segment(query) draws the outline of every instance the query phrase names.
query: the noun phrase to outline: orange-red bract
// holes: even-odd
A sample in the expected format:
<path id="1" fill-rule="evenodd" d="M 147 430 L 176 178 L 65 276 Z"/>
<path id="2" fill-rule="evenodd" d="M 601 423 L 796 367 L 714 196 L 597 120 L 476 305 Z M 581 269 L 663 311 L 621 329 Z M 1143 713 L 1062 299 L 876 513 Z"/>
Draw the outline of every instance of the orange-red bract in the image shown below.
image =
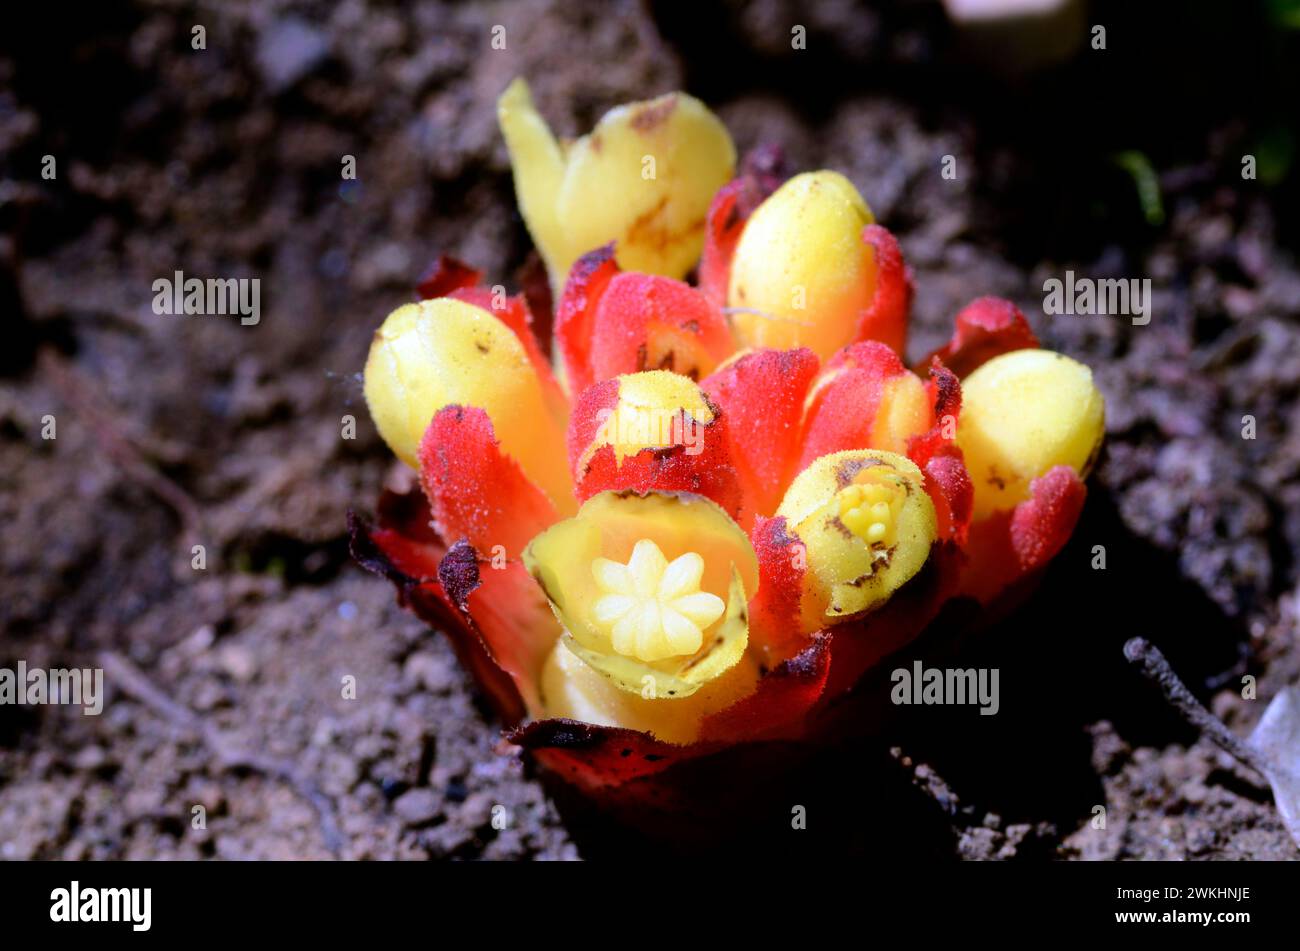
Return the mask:
<path id="1" fill-rule="evenodd" d="M 730 454 L 746 491 L 749 511 L 759 513 L 775 512 L 784 490 L 797 471 L 798 449 L 803 439 L 802 422 L 807 391 L 818 370 L 818 360 L 811 350 L 803 348 L 783 351 L 761 349 L 743 353 L 702 381 L 701 387 L 727 420 Z"/>

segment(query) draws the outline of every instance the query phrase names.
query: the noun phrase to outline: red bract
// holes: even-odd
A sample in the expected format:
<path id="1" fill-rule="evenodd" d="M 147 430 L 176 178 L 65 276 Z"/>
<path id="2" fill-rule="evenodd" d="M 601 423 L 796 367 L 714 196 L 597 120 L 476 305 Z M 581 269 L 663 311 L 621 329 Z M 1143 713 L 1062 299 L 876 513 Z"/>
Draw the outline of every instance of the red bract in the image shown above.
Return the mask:
<path id="1" fill-rule="evenodd" d="M 961 388 L 957 376 L 934 356 L 930 369 L 926 389 L 932 408 L 932 425 L 930 429 L 909 439 L 907 454 L 926 475 L 926 490 L 935 506 L 940 538 L 965 544 L 973 506 L 973 486 L 954 438 L 961 405 Z"/>
<path id="2" fill-rule="evenodd" d="M 613 244 L 586 253 L 573 265 L 557 306 L 554 324 L 556 345 L 564 367 L 571 392 L 582 393 L 594 380 L 591 364 L 591 351 L 597 306 L 610 281 L 620 272 L 614 257 Z"/>
<path id="3" fill-rule="evenodd" d="M 805 397 L 818 369 L 818 359 L 809 349 L 780 351 L 763 349 L 743 353 L 702 381 L 701 386 L 728 422 L 727 447 L 746 493 L 748 512 L 763 513 L 775 511 L 783 492 L 796 471 L 798 446 L 803 442 L 803 422 Z"/>
<path id="4" fill-rule="evenodd" d="M 924 362 L 928 365 L 935 358 L 963 378 L 984 363 L 999 355 L 1013 350 L 1038 347 L 1039 343 L 1022 312 L 1010 301 L 994 297 L 981 297 L 970 303 L 956 315 L 954 333 L 948 344 L 936 351 Z"/>
<path id="5" fill-rule="evenodd" d="M 930 429 L 933 423 L 933 411 L 920 382 L 905 366 L 896 352 L 883 343 L 870 341 L 847 346 L 829 361 L 810 398 L 799 467 L 803 468 L 820 456 L 853 448 L 867 447 L 905 451 L 909 439 Z"/>
<path id="6" fill-rule="evenodd" d="M 597 381 L 623 374 L 659 369 L 673 371 L 697 380 L 730 354 L 734 346 L 726 323 L 719 309 L 699 291 L 685 283 L 656 275 L 620 272 L 608 247 L 580 258 L 563 292 L 556 332 L 567 377 L 576 393 Z"/>
<path id="7" fill-rule="evenodd" d="M 499 544 L 511 558 L 518 558 L 531 539 L 559 516 L 548 496 L 529 480 L 514 460 L 502 454 L 486 412 L 475 407 L 449 406 L 437 412 L 420 446 L 420 475 L 425 492 L 433 507 L 433 522 L 442 538 L 465 539 L 489 556 Z"/>
<path id="8" fill-rule="evenodd" d="M 747 155 L 739 176 L 719 190 L 710 206 L 706 221 L 706 239 L 699 268 L 699 284 L 702 291 L 719 307 L 725 306 L 730 274 L 730 262 L 745 222 L 754 209 L 780 185 L 785 176 L 782 169 L 784 161 L 778 148 L 761 146 Z"/>
<path id="9" fill-rule="evenodd" d="M 634 447 L 616 444 L 613 438 L 619 422 L 621 380 L 614 377 L 591 386 L 578 401 L 571 418 L 568 439 L 568 451 L 577 499 L 585 501 L 601 491 L 684 491 L 702 495 L 716 502 L 734 519 L 742 521 L 743 495 L 729 451 L 728 417 L 713 407 L 710 419 L 698 419 L 687 407 L 670 407 L 671 415 L 661 417 L 663 444 L 630 452 Z"/>
<path id="10" fill-rule="evenodd" d="M 806 567 L 806 555 L 803 544 L 787 531 L 786 519 L 781 516 L 770 518 L 759 516 L 750 535 L 759 561 L 760 581 L 758 592 L 750 602 L 751 639 L 771 662 L 792 656 L 803 648 L 806 638 L 800 628 L 801 588 Z"/>
<path id="11" fill-rule="evenodd" d="M 1068 540 L 1082 510 L 1087 490 L 1073 470 L 1065 466 L 1058 466 L 1032 484 L 1030 500 L 1019 503 L 1013 510 L 1000 512 L 974 525 L 971 531 L 967 549 L 968 557 L 961 584 L 962 590 L 985 604 L 991 602 L 1015 583 L 1040 571 L 1055 556 Z"/>
<path id="12" fill-rule="evenodd" d="M 904 262 L 898 243 L 891 233 L 881 226 L 872 223 L 863 230 L 863 243 L 873 251 L 876 261 L 877 273 L 875 294 L 870 304 L 860 315 L 856 337 L 860 340 L 875 340 L 883 342 L 900 354 L 905 350 L 907 323 L 913 292 L 911 275 Z"/>

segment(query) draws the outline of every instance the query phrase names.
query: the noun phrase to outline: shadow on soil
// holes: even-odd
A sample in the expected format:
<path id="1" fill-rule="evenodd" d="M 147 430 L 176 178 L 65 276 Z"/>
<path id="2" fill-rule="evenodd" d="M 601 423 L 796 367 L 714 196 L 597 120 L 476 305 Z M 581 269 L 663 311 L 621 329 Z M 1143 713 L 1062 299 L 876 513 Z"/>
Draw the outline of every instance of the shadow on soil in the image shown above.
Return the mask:
<path id="1" fill-rule="evenodd" d="M 1179 576 L 1175 553 L 1158 550 L 1126 531 L 1109 497 L 1094 491 L 1072 541 L 1058 557 L 1035 593 L 1009 617 L 978 635 L 957 635 L 940 623 L 897 663 L 909 667 L 915 656 L 928 665 L 998 668 L 999 713 L 981 717 L 977 706 L 888 707 L 888 664 L 865 689 L 866 710 L 885 710 L 890 723 L 872 739 L 838 743 L 779 775 L 748 768 L 744 756 L 688 781 L 730 802 L 700 802 L 698 811 L 680 824 L 634 832 L 597 813 L 556 783 L 548 784 L 569 830 L 585 858 L 652 857 L 688 853 L 797 857 L 903 857 L 924 860 L 957 859 L 957 830 L 983 824 L 985 813 L 995 813 L 1004 823 L 1053 824 L 1058 835 L 1028 839 L 1017 857 L 1051 857 L 1053 843 L 1082 825 L 1105 798 L 1094 766 L 1088 725 L 1107 719 L 1132 747 L 1192 742 L 1196 735 L 1164 702 L 1158 690 L 1127 665 L 1121 650 L 1126 639 L 1141 634 L 1157 644 L 1192 691 L 1205 699 L 1207 685 L 1240 665 L 1247 634 L 1194 584 Z M 924 793 L 890 748 L 934 769 L 953 795 Z M 1106 546 L 1106 569 L 1092 569 L 1094 545 Z M 794 806 L 806 807 L 806 829 L 792 829 Z"/>

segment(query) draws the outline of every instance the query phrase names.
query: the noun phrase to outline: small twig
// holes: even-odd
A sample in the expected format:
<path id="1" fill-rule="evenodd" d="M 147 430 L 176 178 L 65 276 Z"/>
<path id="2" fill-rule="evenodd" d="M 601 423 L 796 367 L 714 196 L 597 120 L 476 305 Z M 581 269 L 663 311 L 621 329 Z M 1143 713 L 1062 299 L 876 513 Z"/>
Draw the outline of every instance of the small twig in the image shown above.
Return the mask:
<path id="1" fill-rule="evenodd" d="M 49 347 L 41 350 L 38 358 L 40 367 L 48 376 L 60 394 L 74 410 L 85 417 L 98 443 L 106 455 L 129 475 L 174 510 L 182 523 L 182 530 L 187 538 L 196 539 L 202 536 L 202 516 L 198 504 L 180 486 L 157 470 L 122 431 L 101 393 L 95 392 L 90 383 Z"/>
<path id="2" fill-rule="evenodd" d="M 343 848 L 343 837 L 338 825 L 332 800 L 314 781 L 304 775 L 290 762 L 247 752 L 234 746 L 224 734 L 192 711 L 170 698 L 133 664 L 120 654 L 106 651 L 99 654 L 99 661 L 106 674 L 123 692 L 144 704 L 163 718 L 198 736 L 208 748 L 222 771 L 247 770 L 284 783 L 292 788 L 315 809 L 325 845 L 337 857 Z"/>
<path id="3" fill-rule="evenodd" d="M 1222 721 L 1207 710 L 1195 697 L 1173 670 L 1160 650 L 1144 638 L 1135 636 L 1124 644 L 1124 657 L 1140 668 L 1145 676 L 1160 687 L 1167 701 L 1192 725 L 1239 761 L 1267 779 L 1268 775 L 1262 756 L 1230 731 Z"/>
<path id="4" fill-rule="evenodd" d="M 143 703 L 167 720 L 172 721 L 192 733 L 202 733 L 203 724 L 200 718 L 190 710 L 173 700 L 153 684 L 135 665 L 119 654 L 111 651 L 103 651 L 99 657 L 100 663 L 109 679 L 128 695 Z"/>
<path id="5" fill-rule="evenodd" d="M 904 769 L 908 771 L 913 786 L 917 788 L 951 819 L 957 821 L 965 814 L 969 824 L 971 809 L 962 805 L 959 797 L 933 767 L 917 761 L 905 753 L 901 747 L 890 747 L 889 755 Z"/>

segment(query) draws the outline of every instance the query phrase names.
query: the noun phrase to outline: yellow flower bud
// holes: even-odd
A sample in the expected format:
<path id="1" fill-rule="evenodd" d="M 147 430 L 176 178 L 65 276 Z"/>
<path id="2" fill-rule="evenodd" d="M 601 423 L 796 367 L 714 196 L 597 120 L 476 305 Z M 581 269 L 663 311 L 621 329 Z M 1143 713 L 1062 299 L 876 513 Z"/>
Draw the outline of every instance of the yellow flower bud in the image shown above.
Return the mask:
<path id="1" fill-rule="evenodd" d="M 1093 464 L 1104 435 L 1104 402 L 1088 367 L 1057 352 L 1025 348 L 998 356 L 975 370 L 962 383 L 962 407 L 956 435 L 975 489 L 973 516 L 976 520 L 1030 498 L 1030 482 L 1058 465 L 1069 465 L 1084 479 Z"/>
<path id="2" fill-rule="evenodd" d="M 516 78 L 498 100 L 498 118 L 511 158 L 518 201 L 527 226 L 548 268 L 553 291 L 558 294 L 573 262 L 581 255 L 614 241 L 616 258 L 621 269 L 681 278 L 697 263 L 703 246 L 705 216 L 714 194 L 732 177 L 737 154 L 726 128 L 700 101 L 682 93 L 672 93 L 649 101 L 626 104 L 609 111 L 590 134 L 572 142 L 558 142 L 534 105 L 526 81 Z"/>
<path id="3" fill-rule="evenodd" d="M 776 515 L 786 518 L 787 530 L 804 542 L 806 565 L 802 611 L 804 629 L 814 630 L 848 619 L 858 617 L 880 605 L 924 566 L 936 536 L 936 516 L 920 470 L 906 457 L 878 450 L 854 450 L 824 455 L 807 468 L 793 481 Z"/>
<path id="4" fill-rule="evenodd" d="M 794 176 L 760 204 L 745 224 L 732 260 L 728 297 L 728 307 L 741 309 L 732 314 L 734 331 L 741 346 L 785 349 L 806 345 L 824 361 L 854 338 L 860 314 L 871 303 L 876 281 L 875 253 L 863 242 L 863 228 L 875 221 L 870 210 L 851 182 L 838 172 L 820 171 Z"/>
<path id="5" fill-rule="evenodd" d="M 436 411 L 447 405 L 476 406 L 487 412 L 503 451 L 518 462 L 526 474 L 549 495 L 561 513 L 576 509 L 564 448 L 566 421 L 551 416 L 537 376 L 520 341 L 506 325 L 485 310 L 449 297 L 401 306 L 387 317 L 373 339 L 364 374 L 364 392 L 370 411 L 382 437 L 397 456 L 413 467 L 418 467 L 418 446 Z"/>

